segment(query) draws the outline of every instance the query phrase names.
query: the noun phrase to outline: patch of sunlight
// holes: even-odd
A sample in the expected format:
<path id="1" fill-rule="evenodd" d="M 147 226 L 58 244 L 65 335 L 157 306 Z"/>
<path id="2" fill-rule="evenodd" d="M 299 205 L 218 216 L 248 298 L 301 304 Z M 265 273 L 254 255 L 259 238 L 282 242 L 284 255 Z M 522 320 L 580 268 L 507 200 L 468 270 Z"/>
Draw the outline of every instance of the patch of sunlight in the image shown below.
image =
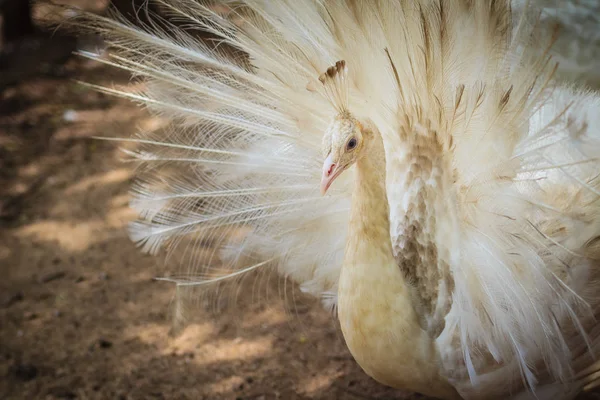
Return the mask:
<path id="1" fill-rule="evenodd" d="M 272 350 L 274 338 L 265 336 L 248 339 L 239 337 L 232 339 L 219 339 L 217 335 L 217 328 L 213 322 L 189 324 L 175 337 L 169 336 L 170 324 L 147 324 L 128 328 L 123 335 L 127 339 L 136 339 L 156 347 L 162 355 L 195 353 L 194 364 L 205 365 L 236 360 L 248 360 L 264 356 Z"/>
<path id="2" fill-rule="evenodd" d="M 120 194 L 122 195 L 117 195 L 113 197 L 110 201 L 110 205 L 113 207 L 123 207 L 125 206 L 129 208 L 129 202 L 131 198 L 132 197 L 128 194 Z"/>
<path id="3" fill-rule="evenodd" d="M 89 249 L 92 245 L 106 241 L 118 237 L 127 238 L 126 224 L 134 218 L 135 213 L 127 207 L 123 208 L 111 211 L 103 219 L 97 218 L 84 221 L 68 221 L 46 220 L 34 222 L 18 228 L 14 232 L 17 237 L 26 240 L 33 240 L 56 243 L 64 250 L 74 252 L 81 252 Z"/>
<path id="4" fill-rule="evenodd" d="M 144 111 L 134 107 L 129 107 L 116 103 L 108 109 L 80 109 L 76 111 L 68 108 L 64 110 L 71 113 L 67 118 L 72 118 L 71 122 L 76 125 L 67 124 L 62 126 L 56 131 L 54 139 L 59 140 L 75 137 L 84 137 L 95 136 L 98 132 L 98 127 L 103 127 L 107 128 L 111 126 L 119 130 L 118 127 L 127 127 L 132 128 L 134 124 L 137 124 L 137 118 L 141 118 L 147 117 Z M 127 108 L 131 112 L 123 112 L 123 108 Z M 132 112 L 136 114 L 136 119 L 132 119 Z M 73 127 L 82 128 L 74 131 Z M 100 131 L 110 131 L 110 129 L 103 129 Z M 99 136 L 106 136 L 103 133 Z"/>
<path id="5" fill-rule="evenodd" d="M 263 356 L 273 349 L 273 338 L 267 337 L 258 337 L 251 339 L 236 338 L 232 339 L 219 339 L 217 335 L 217 328 L 213 322 L 189 324 L 175 337 L 169 337 L 170 324 L 161 325 L 153 324 L 129 328 L 125 333 L 126 337 L 133 338 L 155 345 L 163 355 L 190 353 L 195 353 L 194 363 L 204 365 L 235 360 L 245 360 L 257 358 Z"/>
<path id="6" fill-rule="evenodd" d="M 181 334 L 174 338 L 169 336 L 171 327 L 169 323 L 161 324 L 150 323 L 141 325 L 128 327 L 124 333 L 125 339 L 136 339 L 148 344 L 152 344 L 158 348 L 161 354 L 167 355 L 180 352 L 192 351 L 199 343 L 202 343 L 212 336 L 215 330 L 214 324 L 210 323 L 192 324 L 186 327 Z"/>
<path id="7" fill-rule="evenodd" d="M 237 388 L 245 382 L 244 378 L 240 376 L 230 376 L 208 385 L 206 385 L 211 395 L 222 394 L 224 395 L 229 394 Z M 260 396 L 263 398 L 265 396 Z"/>
<path id="8" fill-rule="evenodd" d="M 169 123 L 168 119 L 155 116 L 151 116 L 141 119 L 137 124 L 140 130 L 145 132 L 149 132 L 156 131 L 163 128 L 167 127 Z"/>
<path id="9" fill-rule="evenodd" d="M 148 256 L 147 258 L 143 259 L 144 268 L 137 268 L 129 273 L 128 272 L 127 278 L 128 284 L 141 283 L 145 283 L 152 282 L 154 285 L 154 280 L 157 276 L 156 270 L 160 270 L 162 265 L 157 257 Z M 153 292 L 153 304 L 168 304 L 171 299 L 172 299 L 173 295 L 171 290 L 172 286 L 165 286 L 165 290 L 160 290 Z M 131 312 L 139 306 L 136 302 L 131 303 L 125 303 L 132 307 Z M 159 301 L 164 295 L 165 301 Z M 145 254 L 140 251 L 140 258 Z"/>
<path id="10" fill-rule="evenodd" d="M 80 180 L 76 183 L 67 188 L 64 192 L 67 195 L 75 194 L 87 191 L 95 187 L 108 184 L 121 183 L 125 182 L 130 179 L 132 175 L 132 171 L 127 168 L 121 168 L 119 169 L 115 169 L 103 174 L 89 176 Z"/>
<path id="11" fill-rule="evenodd" d="M 284 307 L 268 307 L 262 311 L 258 313 L 251 313 L 244 316 L 242 327 L 245 328 L 252 328 L 257 326 L 279 324 L 288 321 L 289 317 L 283 308 Z"/>
<path id="12" fill-rule="evenodd" d="M 195 323 L 189 325 L 179 334 L 175 337 L 169 337 L 170 324 L 148 324 L 130 327 L 124 333 L 125 339 L 136 339 L 157 347 L 160 353 L 164 355 L 181 354 L 191 352 L 196 354 L 194 362 L 200 365 L 204 365 L 235 360 L 247 360 L 262 357 L 273 349 L 273 337 L 259 337 L 251 339 L 236 338 L 226 340 L 215 338 L 216 328 L 213 323 Z"/>
<path id="13" fill-rule="evenodd" d="M 114 229 L 118 229 L 125 228 L 130 221 L 134 220 L 137 216 L 137 212 L 133 209 L 128 206 L 129 205 L 125 205 L 119 208 L 110 210 L 106 215 L 104 220 L 106 227 Z"/>
<path id="14" fill-rule="evenodd" d="M 14 234 L 18 237 L 29 240 L 33 239 L 46 242 L 56 242 L 64 250 L 77 252 L 86 250 L 93 244 L 101 241 L 106 237 L 97 234 L 107 227 L 105 227 L 105 222 L 101 221 L 78 223 L 71 221 L 66 222 L 54 221 L 42 221 L 29 224 L 18 229 Z"/>
<path id="15" fill-rule="evenodd" d="M 317 375 L 304 379 L 298 383 L 297 387 L 300 392 L 308 396 L 315 395 L 322 392 L 332 385 L 333 382 L 344 375 L 343 371 L 335 366 L 331 366 L 323 370 L 320 370 Z"/>
<path id="16" fill-rule="evenodd" d="M 216 340 L 196 346 L 198 351 L 194 361 L 200 365 L 204 365 L 239 360 L 249 360 L 264 357 L 273 350 L 273 344 L 274 338 L 268 335 L 247 339 L 239 337 L 231 340 Z"/>
<path id="17" fill-rule="evenodd" d="M 35 163 L 31 163 L 19 168 L 18 172 L 20 177 L 27 178 L 35 177 L 39 175 L 41 170 L 41 166 L 39 164 Z"/>
<path id="18" fill-rule="evenodd" d="M 211 323 L 196 323 L 186 326 L 181 333 L 179 333 L 176 337 L 169 341 L 169 344 L 166 349 L 168 353 L 182 353 L 194 351 L 198 345 L 207 341 L 216 331 L 215 323 L 209 322 Z"/>

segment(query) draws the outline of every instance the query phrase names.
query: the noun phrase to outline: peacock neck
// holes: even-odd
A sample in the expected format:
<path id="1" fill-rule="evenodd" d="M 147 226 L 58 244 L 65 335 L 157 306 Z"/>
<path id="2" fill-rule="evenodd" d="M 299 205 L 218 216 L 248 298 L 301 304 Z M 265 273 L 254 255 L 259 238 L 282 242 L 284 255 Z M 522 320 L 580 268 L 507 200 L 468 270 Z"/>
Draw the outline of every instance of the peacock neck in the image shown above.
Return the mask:
<path id="1" fill-rule="evenodd" d="M 357 160 L 356 167 L 356 179 L 353 191 L 350 218 L 350 229 L 356 237 L 368 238 L 383 245 L 382 252 L 388 254 L 393 259 L 392 248 L 389 233 L 390 222 L 389 217 L 389 208 L 386 191 L 386 165 L 384 148 L 381 136 L 374 132 L 369 140 L 364 156 Z"/>
<path id="2" fill-rule="evenodd" d="M 423 331 L 412 303 L 411 288 L 394 258 L 390 234 L 389 209 L 386 189 L 385 160 L 382 138 L 374 132 L 363 157 L 356 162 L 356 180 L 353 194 L 345 256 L 338 287 L 338 316 L 344 337 L 353 356 L 365 371 L 376 380 L 389 386 L 405 388 L 436 397 L 455 398 L 455 390 L 439 377 L 439 361 L 435 347 L 429 336 Z"/>

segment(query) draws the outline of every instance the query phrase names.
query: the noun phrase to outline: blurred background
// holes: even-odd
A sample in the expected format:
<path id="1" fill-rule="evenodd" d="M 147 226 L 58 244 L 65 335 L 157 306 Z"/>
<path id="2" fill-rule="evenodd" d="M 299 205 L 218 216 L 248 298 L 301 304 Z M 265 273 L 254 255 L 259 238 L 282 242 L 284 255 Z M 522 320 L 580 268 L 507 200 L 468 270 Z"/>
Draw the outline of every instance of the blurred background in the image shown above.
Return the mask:
<path id="1" fill-rule="evenodd" d="M 83 81 L 109 87 L 138 85 L 128 74 L 73 55 L 75 49 L 94 50 L 101 48 L 101 39 L 91 36 L 76 37 L 60 29 L 43 28 L 39 21 L 47 16 L 45 4 L 31 6 L 27 0 L 0 0 L 0 399 L 414 399 L 422 397 L 388 389 L 369 379 L 353 361 L 333 320 L 316 302 L 305 299 L 275 278 L 261 277 L 261 288 L 245 283 L 233 303 L 226 295 L 215 301 L 197 299 L 186 311 L 184 302 L 174 308 L 175 285 L 153 280 L 167 271 L 162 259 L 143 255 L 127 237 L 126 224 L 136 216 L 128 207 L 128 191 L 133 180 L 134 166 L 123 162 L 117 143 L 95 140 L 94 136 L 127 137 L 139 129 L 160 129 L 163 123 L 128 101 L 96 92 L 76 81 Z M 546 27 L 559 23 L 567 34 L 559 43 L 563 77 L 597 87 L 600 70 L 598 13 L 575 13 L 578 23 L 559 12 L 544 15 Z M 75 8 L 52 16 L 59 21 L 82 9 L 106 14 L 108 0 L 61 1 Z M 134 22 L 141 0 L 114 0 L 112 6 Z M 186 314 L 185 324 L 173 324 L 174 317 Z"/>

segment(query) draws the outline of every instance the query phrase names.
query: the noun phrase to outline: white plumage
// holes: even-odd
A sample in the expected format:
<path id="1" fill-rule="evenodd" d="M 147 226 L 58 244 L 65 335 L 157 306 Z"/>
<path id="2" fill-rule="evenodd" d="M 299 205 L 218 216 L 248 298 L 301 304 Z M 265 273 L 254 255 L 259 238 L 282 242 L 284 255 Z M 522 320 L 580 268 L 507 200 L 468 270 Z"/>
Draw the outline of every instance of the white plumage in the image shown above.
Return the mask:
<path id="1" fill-rule="evenodd" d="M 123 93 L 170 120 L 169 134 L 159 137 L 143 133 L 134 140 L 141 145 L 132 155 L 143 162 L 133 204 L 142 218 L 131 227 L 131 237 L 150 253 L 186 240 L 186 245 L 171 250 L 190 253 L 185 273 L 172 279 L 183 285 L 208 284 L 273 266 L 308 293 L 321 297 L 327 306 L 335 306 L 346 243 L 354 243 L 347 233 L 355 170 L 340 175 L 325 198 L 319 195 L 322 164 L 335 131 L 329 124 L 338 111 L 331 105 L 344 102 L 355 119 L 374 125 L 384 141 L 391 246 L 399 271 L 408 293 L 384 293 L 418 314 L 418 330 L 434 349 L 422 359 L 437 366 L 436 379 L 456 391 L 445 398 L 501 399 L 522 391 L 520 399 L 534 393 L 541 398 L 569 399 L 595 379 L 593 362 L 600 338 L 597 325 L 600 245 L 599 199 L 600 195 L 600 99 L 596 93 L 555 83 L 555 65 L 548 55 L 552 37 L 535 30 L 535 21 L 524 17 L 513 20 L 509 2 L 492 0 L 345 2 L 323 0 L 231 1 L 221 6 L 190 0 L 157 1 L 165 10 L 188 25 L 215 34 L 220 40 L 204 42 L 175 27 L 165 32 L 164 24 L 142 30 L 108 19 L 92 17 L 93 28 L 105 34 L 116 52 L 104 60 L 147 79 L 143 93 Z M 338 60 L 346 60 L 347 71 L 323 92 L 318 77 Z M 386 345 L 411 347 L 411 337 L 403 329 Z M 216 251 L 198 265 L 199 242 L 210 242 Z M 426 389 L 428 376 L 409 387 L 415 390 Z M 375 262 L 366 272 L 376 277 L 382 267 Z M 376 309 L 364 319 L 378 318 Z M 392 384 L 366 368 L 376 379 Z M 386 361 L 375 358 L 368 365 Z"/>

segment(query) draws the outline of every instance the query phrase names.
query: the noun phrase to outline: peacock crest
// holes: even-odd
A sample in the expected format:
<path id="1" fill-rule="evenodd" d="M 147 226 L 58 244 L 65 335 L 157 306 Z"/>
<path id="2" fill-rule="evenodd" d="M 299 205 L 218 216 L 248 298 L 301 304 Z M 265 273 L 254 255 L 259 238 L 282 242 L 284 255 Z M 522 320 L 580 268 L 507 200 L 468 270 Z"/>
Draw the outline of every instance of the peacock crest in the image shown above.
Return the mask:
<path id="1" fill-rule="evenodd" d="M 349 93 L 348 70 L 346 60 L 339 60 L 318 77 L 318 81 L 322 84 L 318 85 L 315 81 L 310 81 L 307 86 L 307 90 L 320 93 L 335 109 L 340 114 L 348 113 Z"/>

